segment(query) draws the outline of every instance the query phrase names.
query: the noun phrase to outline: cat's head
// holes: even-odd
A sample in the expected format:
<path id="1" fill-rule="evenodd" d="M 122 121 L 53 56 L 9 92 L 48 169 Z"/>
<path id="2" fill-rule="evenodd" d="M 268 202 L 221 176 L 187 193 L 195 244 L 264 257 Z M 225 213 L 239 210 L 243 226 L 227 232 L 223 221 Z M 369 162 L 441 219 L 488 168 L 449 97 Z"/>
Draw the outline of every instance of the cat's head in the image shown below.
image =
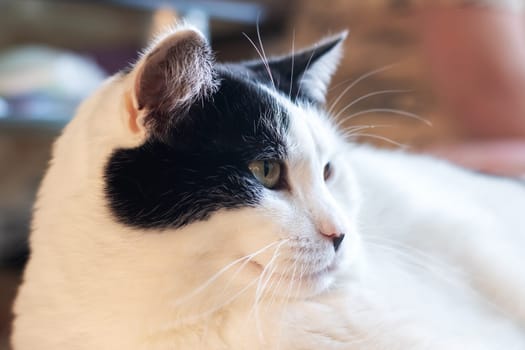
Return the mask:
<path id="1" fill-rule="evenodd" d="M 332 124 L 323 108 L 328 83 L 338 63 L 345 34 L 329 38 L 308 49 L 282 57 L 231 64 L 216 63 L 209 45 L 201 34 L 188 27 L 180 27 L 164 34 L 149 47 L 132 69 L 113 78 L 81 108 L 78 118 L 90 125 L 79 139 L 87 139 L 85 164 L 101 162 L 92 175 L 99 171 L 104 181 L 96 182 L 89 195 L 100 206 L 92 209 L 102 213 L 112 232 L 104 232 L 103 240 L 112 235 L 118 235 L 122 246 L 114 247 L 114 259 L 123 254 L 137 271 L 150 271 L 147 280 L 158 278 L 159 294 L 177 304 L 178 299 L 210 309 L 228 303 L 229 299 L 242 292 L 252 297 L 303 297 L 321 292 L 332 285 L 341 266 L 351 260 L 359 245 L 354 223 L 354 216 L 357 205 L 351 172 L 346 160 L 347 146 Z M 82 128 L 77 120 L 67 128 L 64 138 Z M 155 276 L 156 270 L 144 266 L 161 266 L 166 275 Z M 93 222 L 96 230 L 108 231 L 100 222 Z M 135 283 L 147 289 L 147 281 Z M 116 244 L 113 240 L 104 247 Z"/>

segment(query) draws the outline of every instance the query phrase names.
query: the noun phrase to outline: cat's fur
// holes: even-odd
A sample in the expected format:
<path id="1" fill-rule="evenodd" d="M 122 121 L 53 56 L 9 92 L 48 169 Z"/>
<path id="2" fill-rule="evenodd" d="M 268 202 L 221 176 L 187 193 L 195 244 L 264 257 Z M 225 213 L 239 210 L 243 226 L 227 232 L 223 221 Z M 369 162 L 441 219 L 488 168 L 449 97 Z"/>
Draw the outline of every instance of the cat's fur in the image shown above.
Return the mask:
<path id="1" fill-rule="evenodd" d="M 524 187 L 512 181 L 475 174 L 429 158 L 347 144 L 321 108 L 329 79 L 336 66 L 344 35 L 333 38 L 297 55 L 273 59 L 267 67 L 259 61 L 225 65 L 214 64 L 208 45 L 198 32 L 186 26 L 167 32 L 148 49 L 131 71 L 113 76 L 84 103 L 55 145 L 52 161 L 36 202 L 31 241 L 31 256 L 15 306 L 15 320 L 12 341 L 15 350 L 52 349 L 394 349 L 507 349 L 525 349 L 525 260 Z M 283 184 L 274 190 L 264 188 L 247 169 L 251 160 L 278 159 L 285 165 Z M 345 233 L 341 246 L 335 251 L 331 236 Z M 322 169 L 328 161 L 334 170 L 325 182 Z"/>

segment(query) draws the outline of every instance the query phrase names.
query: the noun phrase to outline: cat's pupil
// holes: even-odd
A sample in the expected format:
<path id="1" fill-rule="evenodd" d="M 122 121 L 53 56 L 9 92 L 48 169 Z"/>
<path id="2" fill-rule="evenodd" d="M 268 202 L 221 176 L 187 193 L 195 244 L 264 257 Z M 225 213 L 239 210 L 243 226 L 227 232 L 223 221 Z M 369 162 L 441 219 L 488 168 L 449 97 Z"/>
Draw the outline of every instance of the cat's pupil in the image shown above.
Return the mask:
<path id="1" fill-rule="evenodd" d="M 324 179 L 325 181 L 329 179 L 331 176 L 332 172 L 332 168 L 330 162 L 329 162 L 325 165 L 324 170 Z"/>
<path id="2" fill-rule="evenodd" d="M 264 171 L 262 172 L 264 172 L 264 176 L 267 177 L 270 171 L 270 166 L 269 162 L 265 160 L 263 166 Z"/>

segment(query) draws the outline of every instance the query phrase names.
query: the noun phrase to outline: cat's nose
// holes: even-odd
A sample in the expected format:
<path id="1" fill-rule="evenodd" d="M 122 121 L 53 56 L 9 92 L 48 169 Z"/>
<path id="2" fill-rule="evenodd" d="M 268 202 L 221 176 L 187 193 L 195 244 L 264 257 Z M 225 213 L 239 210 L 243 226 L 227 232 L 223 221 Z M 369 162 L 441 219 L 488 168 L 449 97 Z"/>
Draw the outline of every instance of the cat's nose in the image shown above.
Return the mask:
<path id="1" fill-rule="evenodd" d="M 343 240 L 345 236 L 346 235 L 342 233 L 336 236 L 332 237 L 333 244 L 334 246 L 334 250 L 337 251 Z"/>
<path id="2" fill-rule="evenodd" d="M 337 253 L 338 248 L 339 248 L 345 236 L 345 234 L 343 233 L 332 233 L 330 234 L 321 232 L 322 235 L 331 239 L 334 247 L 334 249 Z"/>

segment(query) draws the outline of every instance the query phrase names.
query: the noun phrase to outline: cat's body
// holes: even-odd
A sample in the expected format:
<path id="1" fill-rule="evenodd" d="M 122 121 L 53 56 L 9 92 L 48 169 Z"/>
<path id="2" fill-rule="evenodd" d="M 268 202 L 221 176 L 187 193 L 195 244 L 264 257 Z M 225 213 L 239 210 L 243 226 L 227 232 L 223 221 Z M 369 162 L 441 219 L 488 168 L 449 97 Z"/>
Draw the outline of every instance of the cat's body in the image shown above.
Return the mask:
<path id="1" fill-rule="evenodd" d="M 31 239 L 32 253 L 15 307 L 14 349 L 346 349 L 351 350 L 408 349 L 525 349 L 525 257 L 520 250 L 525 244 L 525 228 L 521 208 L 525 208 L 525 186 L 517 182 L 478 175 L 429 158 L 345 144 L 319 106 L 337 58 L 340 39 L 326 42 L 314 50 L 295 56 L 296 70 L 267 82 L 266 66 L 253 64 L 212 67 L 206 43 L 191 30 L 179 29 L 160 39 L 128 74 L 114 77 L 84 103 L 55 146 L 53 160 L 41 188 L 36 206 Z M 278 181 L 267 185 L 273 164 L 260 161 L 277 158 L 283 169 Z M 263 179 L 251 166 L 264 164 Z M 277 69 L 286 61 L 276 60 L 270 68 Z"/>

